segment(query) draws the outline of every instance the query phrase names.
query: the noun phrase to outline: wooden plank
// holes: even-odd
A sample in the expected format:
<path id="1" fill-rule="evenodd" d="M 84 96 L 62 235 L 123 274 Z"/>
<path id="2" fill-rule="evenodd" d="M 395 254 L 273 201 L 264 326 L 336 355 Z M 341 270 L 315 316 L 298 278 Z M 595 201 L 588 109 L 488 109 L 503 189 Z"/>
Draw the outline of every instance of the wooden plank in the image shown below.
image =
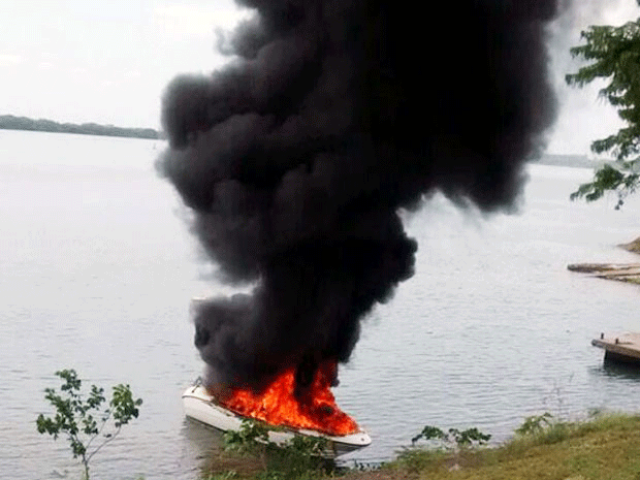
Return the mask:
<path id="1" fill-rule="evenodd" d="M 609 354 L 610 359 L 636 361 L 640 361 L 640 333 L 605 334 L 603 333 L 599 339 L 592 340 L 592 345 L 602 348 Z"/>

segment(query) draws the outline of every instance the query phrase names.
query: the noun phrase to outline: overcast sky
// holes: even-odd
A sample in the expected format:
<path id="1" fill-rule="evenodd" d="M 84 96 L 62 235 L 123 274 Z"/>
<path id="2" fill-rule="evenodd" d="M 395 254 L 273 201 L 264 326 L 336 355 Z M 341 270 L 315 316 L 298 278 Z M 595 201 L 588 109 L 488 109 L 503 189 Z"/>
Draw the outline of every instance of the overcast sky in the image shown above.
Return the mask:
<path id="1" fill-rule="evenodd" d="M 0 0 L 0 113 L 47 118 L 60 121 L 109 123 L 125 126 L 159 126 L 160 96 L 167 83 L 179 73 L 208 72 L 225 61 L 214 49 L 214 28 L 234 25 L 243 14 L 231 0 L 197 1 L 153 0 Z"/>
<path id="2" fill-rule="evenodd" d="M 229 28 L 250 13 L 236 8 L 232 0 L 141 0 L 1 0 L 0 5 L 0 114 L 11 114 L 79 123 L 92 121 L 132 127 L 159 127 L 160 98 L 167 83 L 178 73 L 209 72 L 229 60 L 215 52 L 214 30 L 219 27 Z M 579 42 L 579 31 L 591 24 L 620 24 L 640 16 L 637 0 L 580 0 L 580 11 L 557 22 L 553 57 L 554 79 L 561 102 L 560 116 L 549 143 L 548 152 L 586 154 L 591 141 L 612 132 L 620 126 L 614 110 L 597 99 L 597 89 L 577 90 L 567 88 L 563 81 L 563 74 L 580 66 L 570 61 L 567 48 Z"/>

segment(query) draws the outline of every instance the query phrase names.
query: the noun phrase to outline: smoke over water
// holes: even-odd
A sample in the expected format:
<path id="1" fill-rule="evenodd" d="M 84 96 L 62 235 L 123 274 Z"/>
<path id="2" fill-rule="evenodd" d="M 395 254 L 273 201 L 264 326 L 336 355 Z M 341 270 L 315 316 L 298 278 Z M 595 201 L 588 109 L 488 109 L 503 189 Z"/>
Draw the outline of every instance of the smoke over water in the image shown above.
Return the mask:
<path id="1" fill-rule="evenodd" d="M 377 302 L 389 301 L 397 284 L 413 275 L 417 243 L 406 235 L 397 211 L 418 206 L 422 198 L 438 190 L 461 205 L 470 201 L 484 211 L 510 210 L 522 189 L 524 162 L 542 153 L 545 133 L 555 117 L 555 99 L 547 78 L 546 26 L 559 11 L 559 0 L 470 0 L 435 2 L 431 14 L 414 12 L 406 2 L 348 0 L 238 0 L 242 5 L 256 9 L 256 16 L 219 41 L 221 50 L 236 55 L 226 67 L 208 76 L 181 76 L 169 84 L 163 104 L 163 123 L 171 144 L 160 160 L 160 167 L 194 213 L 192 229 L 227 283 L 255 282 L 252 294 L 213 299 L 200 304 L 195 315 L 196 345 L 208 366 L 209 385 L 261 389 L 283 370 L 294 368 L 300 389 L 309 384 L 321 362 L 347 362 L 358 339 L 361 320 Z"/>

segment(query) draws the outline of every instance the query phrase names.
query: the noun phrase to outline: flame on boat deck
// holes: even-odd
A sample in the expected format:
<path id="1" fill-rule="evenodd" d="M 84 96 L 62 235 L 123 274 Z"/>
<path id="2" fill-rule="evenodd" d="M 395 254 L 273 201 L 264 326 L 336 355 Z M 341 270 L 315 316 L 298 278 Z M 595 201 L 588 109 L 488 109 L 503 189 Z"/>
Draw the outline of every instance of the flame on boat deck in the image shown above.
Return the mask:
<path id="1" fill-rule="evenodd" d="M 297 429 L 308 429 L 335 436 L 342 436 L 354 433 L 360 430 L 357 424 L 350 416 L 340 410 L 330 389 L 335 374 L 336 364 L 326 363 L 317 370 L 311 384 L 301 393 L 296 394 L 296 377 L 294 369 L 287 370 L 279 376 L 262 392 L 256 393 L 250 389 L 235 389 L 227 396 L 219 401 L 222 406 L 240 415 L 257 419 L 272 425 L 289 427 Z"/>

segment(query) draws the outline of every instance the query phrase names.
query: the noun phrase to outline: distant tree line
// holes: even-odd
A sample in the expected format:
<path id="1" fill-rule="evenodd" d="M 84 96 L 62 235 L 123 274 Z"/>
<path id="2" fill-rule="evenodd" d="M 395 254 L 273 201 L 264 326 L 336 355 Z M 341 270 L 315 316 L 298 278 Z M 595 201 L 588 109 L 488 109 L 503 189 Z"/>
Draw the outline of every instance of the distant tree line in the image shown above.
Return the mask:
<path id="1" fill-rule="evenodd" d="M 36 120 L 25 117 L 18 117 L 11 115 L 0 115 L 0 129 L 37 131 L 94 135 L 122 137 L 129 137 L 151 139 L 158 139 L 162 137 L 159 132 L 150 128 L 124 128 L 111 125 L 101 125 L 93 123 L 76 124 L 70 123 L 59 123 L 51 120 L 41 119 Z"/>

